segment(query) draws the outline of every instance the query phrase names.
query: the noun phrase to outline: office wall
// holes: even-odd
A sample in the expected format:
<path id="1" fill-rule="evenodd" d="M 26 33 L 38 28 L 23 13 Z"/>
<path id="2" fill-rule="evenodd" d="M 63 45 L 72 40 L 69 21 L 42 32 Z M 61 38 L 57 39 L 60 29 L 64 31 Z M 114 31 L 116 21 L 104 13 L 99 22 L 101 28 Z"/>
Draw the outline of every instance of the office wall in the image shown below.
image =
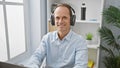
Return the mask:
<path id="1" fill-rule="evenodd" d="M 31 45 L 32 49 L 31 47 L 32 52 L 32 54 L 37 47 L 38 47 L 42 37 L 47 31 L 47 10 L 46 6 L 47 8 L 46 2 L 47 4 L 46 0 L 30 0 L 30 6 L 29 4 L 30 8 L 30 15 L 29 13 L 30 17 L 31 31 Z"/>
<path id="2" fill-rule="evenodd" d="M 40 8 L 40 0 L 30 0 L 29 4 L 30 2 L 29 6 L 30 6 L 29 10 L 30 14 L 29 13 L 30 17 L 30 22 L 28 22 L 32 25 L 30 26 L 31 34 L 30 32 L 31 36 L 31 43 L 30 44 L 31 48 L 31 52 L 33 52 L 38 46 L 41 39 L 41 32 L 40 34 L 41 30 L 41 27 L 40 29 L 41 25 L 41 24 L 40 20 L 41 22 L 40 11 L 41 13 Z"/>

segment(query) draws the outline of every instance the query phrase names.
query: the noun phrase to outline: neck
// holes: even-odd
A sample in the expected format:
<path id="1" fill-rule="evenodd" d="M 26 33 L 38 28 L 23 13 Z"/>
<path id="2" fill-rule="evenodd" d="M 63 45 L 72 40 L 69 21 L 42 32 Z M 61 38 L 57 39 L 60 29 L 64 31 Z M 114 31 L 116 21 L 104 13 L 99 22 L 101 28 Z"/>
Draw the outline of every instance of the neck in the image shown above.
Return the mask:
<path id="1" fill-rule="evenodd" d="M 58 34 L 60 40 L 61 40 L 68 34 L 70 30 L 66 31 L 59 31 Z"/>

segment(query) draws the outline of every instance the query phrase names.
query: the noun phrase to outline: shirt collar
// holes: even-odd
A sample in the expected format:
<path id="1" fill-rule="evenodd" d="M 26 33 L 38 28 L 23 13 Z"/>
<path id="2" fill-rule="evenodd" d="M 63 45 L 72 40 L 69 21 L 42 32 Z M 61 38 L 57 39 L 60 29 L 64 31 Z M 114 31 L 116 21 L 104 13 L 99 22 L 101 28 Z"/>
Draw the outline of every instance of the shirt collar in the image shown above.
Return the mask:
<path id="1" fill-rule="evenodd" d="M 68 34 L 62 39 L 64 40 L 65 39 L 69 41 L 71 37 L 72 33 L 72 30 L 70 30 Z M 57 32 L 56 30 L 55 35 L 55 40 L 59 39 Z"/>

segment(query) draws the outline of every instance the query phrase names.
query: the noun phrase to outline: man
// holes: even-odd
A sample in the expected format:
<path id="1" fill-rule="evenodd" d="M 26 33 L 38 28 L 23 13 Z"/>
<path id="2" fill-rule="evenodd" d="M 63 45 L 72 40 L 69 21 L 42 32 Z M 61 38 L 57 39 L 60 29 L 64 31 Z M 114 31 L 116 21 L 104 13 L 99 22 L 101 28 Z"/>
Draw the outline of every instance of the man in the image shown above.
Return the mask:
<path id="1" fill-rule="evenodd" d="M 59 4 L 53 13 L 53 18 L 54 16 L 53 20 L 55 23 L 56 28 L 57 26 L 57 31 L 51 32 L 50 32 L 46 35 L 45 35 L 41 41 L 39 48 L 38 48 L 32 56 L 29 62 L 29 65 L 28 66 L 32 68 L 39 68 L 41 65 L 44 58 L 46 57 L 46 68 L 87 68 L 88 56 L 87 49 L 87 45 L 85 39 L 84 39 L 79 35 L 75 33 L 70 29 L 71 23 L 72 10 L 70 9 L 72 9 L 69 5 L 65 4 Z"/>

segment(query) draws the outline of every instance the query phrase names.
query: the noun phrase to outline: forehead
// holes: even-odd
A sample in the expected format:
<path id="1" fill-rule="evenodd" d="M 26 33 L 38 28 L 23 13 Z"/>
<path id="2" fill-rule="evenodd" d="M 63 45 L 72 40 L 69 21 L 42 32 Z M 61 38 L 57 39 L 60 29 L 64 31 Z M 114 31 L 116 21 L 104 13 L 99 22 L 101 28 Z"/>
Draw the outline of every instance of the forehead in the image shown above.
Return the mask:
<path id="1" fill-rule="evenodd" d="M 56 14 L 65 15 L 70 15 L 69 9 L 67 7 L 61 6 L 59 7 L 57 7 L 54 12 L 55 16 Z"/>

